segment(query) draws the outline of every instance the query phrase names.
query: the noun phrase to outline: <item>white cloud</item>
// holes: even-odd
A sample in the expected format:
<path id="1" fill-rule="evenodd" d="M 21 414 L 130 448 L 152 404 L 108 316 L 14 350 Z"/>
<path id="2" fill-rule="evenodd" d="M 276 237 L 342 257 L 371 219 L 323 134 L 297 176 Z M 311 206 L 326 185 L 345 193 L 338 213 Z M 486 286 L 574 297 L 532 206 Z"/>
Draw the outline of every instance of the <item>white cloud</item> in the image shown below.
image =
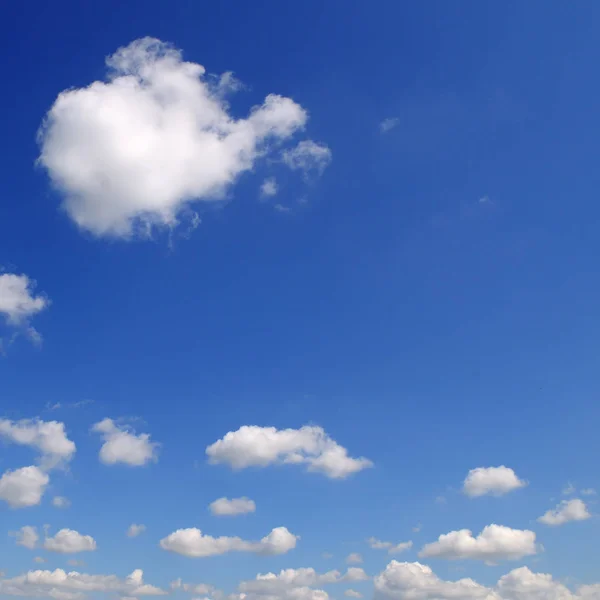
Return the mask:
<path id="1" fill-rule="evenodd" d="M 16 544 L 23 546 L 29 549 L 33 549 L 36 547 L 39 537 L 36 527 L 30 526 L 23 526 L 19 531 L 14 534 L 16 538 Z"/>
<path id="2" fill-rule="evenodd" d="M 553 580 L 552 576 L 548 574 L 534 573 L 526 567 L 522 567 L 512 571 L 500 578 L 496 587 L 497 591 L 501 597 L 507 600 L 570 600 L 577 597 L 567 587 L 560 583 Z"/>
<path id="3" fill-rule="evenodd" d="M 210 585 L 206 584 L 198 584 L 184 583 L 180 578 L 170 583 L 171 590 L 178 590 L 180 589 L 186 592 L 199 595 L 208 595 L 214 592 L 214 587 Z"/>
<path id="4" fill-rule="evenodd" d="M 56 533 L 54 537 L 46 537 L 44 544 L 44 548 L 49 551 L 60 553 L 76 553 L 96 550 L 96 542 L 90 535 L 83 535 L 74 530 L 68 529 L 62 529 Z"/>
<path id="5" fill-rule="evenodd" d="M 571 495 L 575 493 L 576 493 L 576 489 L 574 485 L 570 482 L 569 482 L 562 491 L 563 496 L 564 495 Z"/>
<path id="6" fill-rule="evenodd" d="M 413 532 L 417 533 L 421 531 L 422 526 L 421 522 L 414 527 L 412 529 Z"/>
<path id="7" fill-rule="evenodd" d="M 503 466 L 497 467 L 481 467 L 470 470 L 464 481 L 463 490 L 466 495 L 473 497 L 477 497 L 489 494 L 498 496 L 503 495 L 512 491 L 526 486 L 528 483 L 518 478 L 513 469 Z"/>
<path id="8" fill-rule="evenodd" d="M 45 558 L 38 556 L 37 556 L 33 559 L 35 563 L 42 564 L 47 562 Z"/>
<path id="9" fill-rule="evenodd" d="M 40 502 L 49 481 L 48 475 L 39 468 L 35 466 L 29 466 L 13 470 L 7 470 L 0 478 L 0 500 L 4 500 L 12 508 L 21 508 L 38 505 Z"/>
<path id="10" fill-rule="evenodd" d="M 305 426 L 298 429 L 279 430 L 273 427 L 243 426 L 235 432 L 229 432 L 221 439 L 206 448 L 210 464 L 228 463 L 233 469 L 241 469 L 253 466 L 264 467 L 274 464 L 307 464 L 309 471 L 320 472 L 331 478 L 343 478 L 373 465 L 367 458 L 353 458 L 349 456 L 347 450 L 329 437 L 321 427 Z"/>
<path id="11" fill-rule="evenodd" d="M 127 530 L 126 533 L 127 537 L 133 538 L 138 536 L 146 530 L 146 526 L 142 524 L 131 524 Z"/>
<path id="12" fill-rule="evenodd" d="M 35 282 L 24 274 L 18 275 L 4 272 L 0 277 L 0 314 L 9 326 L 23 328 L 31 341 L 37 344 L 41 343 L 41 336 L 30 324 L 30 319 L 49 306 L 49 300 L 43 295 L 34 295 Z"/>
<path id="13" fill-rule="evenodd" d="M 276 527 L 270 533 L 259 541 L 247 541 L 237 537 L 222 536 L 217 538 L 205 535 L 197 528 L 179 529 L 160 541 L 160 545 L 163 549 L 187 556 L 194 557 L 203 557 L 224 554 L 230 552 L 251 552 L 266 555 L 276 555 L 286 553 L 295 547 L 298 537 L 292 534 L 284 527 Z"/>
<path id="14" fill-rule="evenodd" d="M 452 532 L 438 536 L 438 541 L 425 545 L 419 554 L 420 557 L 433 557 L 453 560 L 462 559 L 471 559 L 482 560 L 490 563 L 502 560 L 512 560 L 537 553 L 536 542 L 536 536 L 533 531 L 512 529 L 508 527 L 493 524 L 485 527 L 478 536 L 474 537 L 471 531 L 467 529 Z"/>
<path id="15" fill-rule="evenodd" d="M 62 509 L 70 507 L 71 504 L 68 498 L 61 496 L 55 496 L 52 501 L 53 506 L 57 508 L 61 508 Z"/>
<path id="16" fill-rule="evenodd" d="M 53 468 L 71 460 L 76 450 L 75 444 L 67 438 L 64 422 L 23 419 L 19 421 L 13 421 L 5 419 L 0 419 L 0 439 L 16 444 L 30 447 L 40 452 L 41 456 L 40 460 L 41 466 L 45 469 Z"/>
<path id="17" fill-rule="evenodd" d="M 269 177 L 264 180 L 260 187 L 260 194 L 263 198 L 275 196 L 278 192 L 278 186 L 275 177 Z"/>
<path id="18" fill-rule="evenodd" d="M 344 594 L 346 597 L 355 598 L 362 598 L 363 596 L 361 593 L 355 590 L 351 589 L 346 589 L 348 590 L 345 590 Z"/>
<path id="19" fill-rule="evenodd" d="M 120 463 L 132 466 L 142 466 L 150 462 L 157 460 L 157 456 L 159 444 L 150 440 L 150 434 L 138 434 L 122 426 L 118 426 L 112 419 L 106 418 L 92 426 L 92 431 L 101 434 L 104 441 L 99 454 L 100 461 L 108 466 Z"/>
<path id="20" fill-rule="evenodd" d="M 332 159 L 332 155 L 331 151 L 326 145 L 315 142 L 311 140 L 303 140 L 297 144 L 294 148 L 284 150 L 282 154 L 282 160 L 291 170 L 302 170 L 306 175 L 313 171 L 321 175 L 325 169 L 330 163 Z"/>
<path id="21" fill-rule="evenodd" d="M 209 506 L 210 511 L 213 515 L 220 516 L 233 516 L 243 514 L 253 513 L 256 509 L 256 505 L 254 501 L 246 497 L 229 499 L 225 497 L 222 497 L 212 502 Z"/>
<path id="22" fill-rule="evenodd" d="M 346 574 L 342 577 L 342 581 L 353 582 L 360 581 L 364 581 L 369 579 L 369 577 L 362 568 L 358 567 L 348 567 Z"/>
<path id="23" fill-rule="evenodd" d="M 67 598 L 82 597 L 83 594 L 92 592 L 115 593 L 131 597 L 167 594 L 163 589 L 143 583 L 143 572 L 139 569 L 133 572 L 125 579 L 120 579 L 114 575 L 94 575 L 81 573 L 74 571 L 68 573 L 61 569 L 57 569 L 53 571 L 43 570 L 29 571 L 22 575 L 8 579 L 0 579 L 0 594 L 31 597 L 48 597 L 60 600 Z M 68 594 L 78 594 L 76 597 Z"/>
<path id="24" fill-rule="evenodd" d="M 358 553 L 350 553 L 346 558 L 346 562 L 349 564 L 359 564 L 363 562 L 363 560 L 362 556 Z"/>
<path id="25" fill-rule="evenodd" d="M 375 599 L 388 598 L 398 600 L 492 600 L 493 596 L 489 589 L 477 583 L 471 579 L 463 579 L 453 582 L 439 579 L 428 566 L 418 563 L 399 562 L 392 560 L 382 572 L 374 578 Z"/>
<path id="26" fill-rule="evenodd" d="M 390 131 L 399 125 L 400 121 L 398 118 L 394 117 L 392 118 L 387 118 L 382 121 L 379 125 L 379 129 L 381 133 L 386 133 Z"/>
<path id="27" fill-rule="evenodd" d="M 196 63 L 184 62 L 178 50 L 156 39 L 143 37 L 122 48 L 105 60 L 109 71 L 107 81 L 97 81 L 85 88 L 65 90 L 58 97 L 47 115 L 39 135 L 41 150 L 39 160 L 64 198 L 63 207 L 78 226 L 98 236 L 126 237 L 157 225 L 173 226 L 192 201 L 215 201 L 223 198 L 238 176 L 252 168 L 257 160 L 305 126 L 307 112 L 289 98 L 271 94 L 245 118 L 236 119 L 230 113 L 224 94 L 238 89 L 229 73 L 216 80 L 206 76 L 204 67 Z"/>
<path id="28" fill-rule="evenodd" d="M 558 526 L 573 521 L 581 521 L 589 519 L 591 516 L 585 503 L 579 499 L 573 499 L 569 501 L 565 500 L 559 503 L 554 509 L 548 510 L 545 514 L 538 518 L 538 521 L 544 524 L 552 526 Z"/>
<path id="29" fill-rule="evenodd" d="M 585 488 L 587 489 L 582 489 L 581 492 L 582 495 L 589 496 L 596 495 L 596 490 L 592 488 Z"/>
<path id="30" fill-rule="evenodd" d="M 372 549 L 387 549 L 389 554 L 397 554 L 412 548 L 412 541 L 402 542 L 397 544 L 393 544 L 392 542 L 378 540 L 377 538 L 371 537 L 367 541 Z"/>

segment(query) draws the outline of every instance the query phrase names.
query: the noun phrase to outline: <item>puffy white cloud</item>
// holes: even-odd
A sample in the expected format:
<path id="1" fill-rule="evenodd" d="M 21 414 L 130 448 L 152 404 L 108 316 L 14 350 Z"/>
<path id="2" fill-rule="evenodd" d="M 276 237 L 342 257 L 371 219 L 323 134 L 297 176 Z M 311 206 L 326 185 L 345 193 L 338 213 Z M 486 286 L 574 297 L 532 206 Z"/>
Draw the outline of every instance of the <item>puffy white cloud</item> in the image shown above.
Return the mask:
<path id="1" fill-rule="evenodd" d="M 512 560 L 537 553 L 536 536 L 534 531 L 513 529 L 508 527 L 493 524 L 485 527 L 478 536 L 474 537 L 471 531 L 467 529 L 450 532 L 439 536 L 438 541 L 425 545 L 419 554 L 420 557 L 435 557 L 453 560 L 460 559 L 473 559 L 485 561 L 489 563 L 504 560 Z"/>
<path id="2" fill-rule="evenodd" d="M 53 506 L 57 508 L 62 508 L 62 509 L 70 507 L 71 504 L 68 498 L 61 496 L 55 496 L 52 501 Z"/>
<path id="3" fill-rule="evenodd" d="M 347 450 L 329 437 L 321 427 L 305 426 L 298 429 L 279 430 L 274 427 L 251 426 L 241 426 L 237 431 L 229 432 L 221 439 L 206 448 L 206 452 L 212 464 L 226 463 L 234 469 L 241 469 L 253 466 L 264 467 L 274 464 L 307 464 L 309 471 L 320 472 L 331 478 L 344 478 L 356 472 L 372 466 L 372 462 L 365 458 L 353 458 L 349 456 Z"/>
<path id="4" fill-rule="evenodd" d="M 224 554 L 230 552 L 251 552 L 266 555 L 276 555 L 286 553 L 295 547 L 298 537 L 289 532 L 286 527 L 276 527 L 270 533 L 259 541 L 247 541 L 237 537 L 221 536 L 217 538 L 202 534 L 201 530 L 196 528 L 180 529 L 172 533 L 160 541 L 160 545 L 163 549 L 191 557 L 203 557 Z"/>
<path id="5" fill-rule="evenodd" d="M 106 418 L 92 426 L 92 431 L 101 434 L 104 441 L 99 454 L 100 461 L 108 466 L 120 463 L 132 466 L 142 466 L 157 459 L 159 444 L 151 441 L 149 433 L 138 434 L 122 426 L 118 426 L 112 419 Z"/>
<path id="6" fill-rule="evenodd" d="M 380 122 L 379 129 L 381 133 L 386 133 L 390 131 L 399 125 L 400 121 L 397 117 L 393 117 L 391 118 L 387 118 Z"/>
<path id="7" fill-rule="evenodd" d="M 36 527 L 30 526 L 23 526 L 19 531 L 14 534 L 16 538 L 16 544 L 23 546 L 29 549 L 33 549 L 36 547 L 39 537 Z"/>
<path id="8" fill-rule="evenodd" d="M 146 530 L 146 526 L 142 524 L 131 524 L 127 530 L 126 533 L 127 537 L 133 538 L 138 536 Z"/>
<path id="9" fill-rule="evenodd" d="M 342 577 L 342 581 L 354 582 L 357 581 L 364 581 L 369 579 L 369 577 L 362 568 L 358 567 L 348 567 L 346 574 Z"/>
<path id="10" fill-rule="evenodd" d="M 361 593 L 355 590 L 351 589 L 346 589 L 348 590 L 345 590 L 344 594 L 346 597 L 355 598 L 362 598 L 363 596 Z"/>
<path id="11" fill-rule="evenodd" d="M 346 558 L 346 562 L 349 564 L 359 564 L 363 562 L 363 560 L 362 556 L 358 553 L 350 553 Z"/>
<path id="12" fill-rule="evenodd" d="M 260 194 L 263 198 L 275 196 L 278 192 L 278 187 L 276 179 L 273 177 L 269 177 L 264 180 L 260 187 Z"/>
<path id="13" fill-rule="evenodd" d="M 209 509 L 212 514 L 218 516 L 236 516 L 236 515 L 252 513 L 256 511 L 256 505 L 254 501 L 246 497 L 228 499 L 225 496 L 214 501 L 209 505 Z"/>
<path id="14" fill-rule="evenodd" d="M 34 466 L 29 466 L 13 470 L 7 470 L 0 478 L 0 500 L 4 500 L 12 508 L 20 508 L 38 505 L 40 502 L 49 481 L 48 475 L 38 467 Z"/>
<path id="15" fill-rule="evenodd" d="M 74 530 L 68 529 L 62 529 L 56 533 L 54 537 L 46 537 L 43 547 L 47 550 L 60 553 L 76 553 L 96 550 L 96 543 L 92 536 L 87 535 L 83 535 Z"/>
<path id="16" fill-rule="evenodd" d="M 573 521 L 580 521 L 589 519 L 591 516 L 585 503 L 580 499 L 573 499 L 571 500 L 565 500 L 559 503 L 554 509 L 548 510 L 545 514 L 538 518 L 538 521 L 544 524 L 552 526 L 558 526 Z"/>
<path id="17" fill-rule="evenodd" d="M 271 94 L 244 119 L 231 116 L 224 94 L 238 88 L 230 73 L 218 78 L 207 77 L 203 65 L 183 60 L 178 50 L 156 39 L 143 37 L 120 49 L 106 61 L 109 72 L 107 81 L 97 81 L 85 88 L 65 90 L 58 97 L 47 115 L 39 134 L 41 150 L 39 160 L 64 198 L 63 207 L 78 226 L 98 236 L 126 237 L 137 231 L 146 231 L 154 225 L 174 226 L 191 202 L 221 200 L 240 174 L 250 170 L 258 160 L 305 126 L 307 112 L 291 99 Z"/>
<path id="18" fill-rule="evenodd" d="M 14 421 L 0 418 L 0 438 L 6 441 L 20 445 L 28 446 L 40 452 L 41 456 L 41 466 L 45 469 L 52 468 L 70 460 L 76 452 L 76 445 L 67 437 L 64 423 L 55 421 L 44 421 L 39 419 Z"/>
<path id="19" fill-rule="evenodd" d="M 471 579 L 463 579 L 456 581 L 445 581 L 438 578 L 428 566 L 418 563 L 399 562 L 392 560 L 382 572 L 374 578 L 375 598 L 387 598 L 398 600 L 475 600 L 483 599 L 491 600 L 495 597 L 489 589 L 477 583 Z"/>
<path id="20" fill-rule="evenodd" d="M 0 276 L 0 316 L 4 317 L 7 324 L 12 327 L 24 327 L 29 339 L 35 343 L 41 343 L 41 335 L 29 324 L 31 318 L 46 308 L 49 304 L 49 300 L 43 295 L 34 295 L 35 282 L 23 274 L 19 275 L 3 272 Z"/>
<path id="21" fill-rule="evenodd" d="M 402 542 L 397 544 L 393 544 L 392 542 L 378 540 L 377 538 L 371 537 L 367 541 L 372 549 L 386 549 L 389 554 L 395 554 L 403 552 L 412 548 L 413 544 L 412 541 Z"/>
<path id="22" fill-rule="evenodd" d="M 332 155 L 331 151 L 326 145 L 315 142 L 311 140 L 303 140 L 294 147 L 286 150 L 282 154 L 282 160 L 288 167 L 294 170 L 301 170 L 306 174 L 313 172 L 321 174 L 330 163 L 332 159 Z"/>
<path id="23" fill-rule="evenodd" d="M 567 587 L 560 583 L 553 580 L 552 576 L 548 574 L 534 573 L 526 567 L 522 567 L 512 571 L 500 578 L 496 587 L 497 591 L 502 598 L 508 600 L 571 600 L 576 597 Z"/>
<path id="24" fill-rule="evenodd" d="M 0 579 L 0 594 L 31 597 L 49 597 L 58 600 L 62 598 L 70 598 L 69 594 L 77 593 L 82 598 L 82 594 L 95 592 L 114 593 L 132 597 L 167 594 L 163 589 L 143 583 L 143 572 L 139 569 L 130 574 L 127 578 L 121 579 L 114 575 L 92 575 L 72 571 L 68 573 L 61 569 L 57 569 L 53 571 L 47 570 L 29 571 L 22 575 L 8 579 Z"/>
<path id="25" fill-rule="evenodd" d="M 520 480 L 512 469 L 502 465 L 498 467 L 481 467 L 470 470 L 464 481 L 463 490 L 466 495 L 473 497 L 477 497 L 489 494 L 499 496 L 528 485 L 526 481 Z"/>

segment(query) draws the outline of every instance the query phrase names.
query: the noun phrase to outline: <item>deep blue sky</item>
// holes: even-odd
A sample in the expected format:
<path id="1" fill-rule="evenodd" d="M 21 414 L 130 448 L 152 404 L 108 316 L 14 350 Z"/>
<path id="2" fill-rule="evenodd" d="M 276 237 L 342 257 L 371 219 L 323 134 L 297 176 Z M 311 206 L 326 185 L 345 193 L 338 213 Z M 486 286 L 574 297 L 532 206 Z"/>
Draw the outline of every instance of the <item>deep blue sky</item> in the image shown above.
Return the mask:
<path id="1" fill-rule="evenodd" d="M 457 528 L 478 532 L 490 522 L 535 531 L 546 550 L 537 557 L 493 567 L 467 563 L 467 574 L 487 585 L 520 564 L 574 581 L 593 582 L 599 558 L 597 519 L 548 529 L 534 520 L 558 502 L 565 483 L 600 488 L 598 467 L 600 291 L 597 263 L 599 254 L 598 81 L 600 5 L 592 2 L 311 2 L 107 2 L 10 3 L 2 8 L 0 136 L 4 143 L 0 184 L 0 263 L 7 272 L 28 274 L 52 302 L 33 322 L 45 339 L 40 350 L 20 338 L 0 361 L 0 413 L 11 419 L 39 417 L 64 421 L 79 450 L 69 472 L 52 478 L 53 491 L 72 499 L 70 511 L 57 512 L 47 500 L 38 508 L 0 512 L 3 531 L 47 523 L 94 535 L 100 551 L 85 557 L 90 572 L 125 574 L 140 566 L 151 583 L 163 586 L 177 576 L 233 588 L 237 580 L 286 567 L 342 568 L 347 553 L 361 552 L 370 575 L 382 570 L 388 557 L 365 547 L 366 537 L 414 541 L 414 549 L 400 560 L 414 560 L 421 545 Z M 144 35 L 168 41 L 212 74 L 232 71 L 247 87 L 232 98 L 232 114 L 241 116 L 271 92 L 291 97 L 310 113 L 306 134 L 329 145 L 333 160 L 321 177 L 309 183 L 277 170 L 282 186 L 276 200 L 298 207 L 283 213 L 258 199 L 257 188 L 271 170 L 262 162 L 230 188 L 229 201 L 216 211 L 200 207 L 202 223 L 187 239 L 158 232 L 153 240 L 105 240 L 82 231 L 69 219 L 37 158 L 36 132 L 59 92 L 105 78 L 104 57 Z M 240 472 L 206 464 L 204 447 L 244 424 L 295 428 L 317 423 L 354 456 L 367 456 L 375 467 L 340 482 L 285 466 Z M 259 538 L 279 524 L 302 536 L 293 554 L 267 559 L 243 554 L 194 561 L 160 551 L 157 541 L 179 527 L 197 527 L 210 534 Z M 88 429 L 103 417 L 140 419 L 134 426 L 162 444 L 159 462 L 139 470 L 97 464 L 98 439 Z M 505 498 L 466 499 L 458 490 L 469 469 L 506 464 L 531 485 Z M 243 495 L 257 501 L 257 515 L 216 522 L 205 508 L 215 497 Z M 29 551 L 0 536 L 1 568 L 14 575 L 33 567 Z M 1 469 L 20 467 L 30 454 L 1 447 Z M 125 548 L 123 530 L 132 522 L 146 523 L 148 532 Z M 461 578 L 454 563 L 430 561 L 440 577 Z M 46 403 L 73 403 L 93 399 L 86 407 L 46 411 Z M 399 120 L 385 135 L 378 127 L 386 117 Z M 47 567 L 65 566 L 60 556 Z"/>

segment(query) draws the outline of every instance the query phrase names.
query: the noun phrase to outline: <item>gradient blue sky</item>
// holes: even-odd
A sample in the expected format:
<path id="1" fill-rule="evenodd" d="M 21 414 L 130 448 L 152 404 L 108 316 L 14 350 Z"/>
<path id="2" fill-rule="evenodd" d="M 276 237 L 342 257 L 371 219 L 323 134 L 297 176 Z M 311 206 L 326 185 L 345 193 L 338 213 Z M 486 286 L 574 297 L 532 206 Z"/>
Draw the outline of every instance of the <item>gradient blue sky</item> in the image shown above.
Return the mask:
<path id="1" fill-rule="evenodd" d="M 422 560 L 445 580 L 469 576 L 488 586 L 521 564 L 574 585 L 598 581 L 599 529 L 593 496 L 581 497 L 581 489 L 600 488 L 598 375 L 600 323 L 598 163 L 598 81 L 600 5 L 593 2 L 275 2 L 109 2 L 7 3 L 2 9 L 1 96 L 0 261 L 5 273 L 26 274 L 52 303 L 29 321 L 44 338 L 39 349 L 22 335 L 7 345 L 18 326 L 2 321 L 5 355 L 0 360 L 0 416 L 62 421 L 78 450 L 66 471 L 55 470 L 40 505 L 12 510 L 0 501 L 0 569 L 11 577 L 35 568 L 34 555 L 49 559 L 41 568 L 65 568 L 68 556 L 18 547 L 10 533 L 25 525 L 72 529 L 94 536 L 99 549 L 83 555 L 83 572 L 125 575 L 141 567 L 148 582 L 163 587 L 177 577 L 234 591 L 237 581 L 284 568 L 344 569 L 347 554 L 360 552 L 368 575 L 378 574 L 390 560 L 384 551 L 369 549 L 365 538 L 414 542 L 397 560 L 415 561 L 422 546 L 448 532 L 467 528 L 476 534 L 491 523 L 535 531 L 543 553 L 489 567 L 480 561 Z M 82 230 L 61 207 L 64 194 L 52 186 L 47 169 L 36 163 L 40 150 L 35 134 L 60 92 L 106 78 L 105 57 L 145 35 L 170 43 L 212 74 L 232 71 L 245 86 L 231 97 L 231 115 L 242 118 L 271 92 L 289 97 L 309 112 L 306 130 L 292 140 L 313 139 L 331 149 L 331 164 L 309 179 L 266 157 L 227 188 L 227 201 L 193 203 L 202 221 L 194 231 L 156 229 L 151 239 L 111 239 Z M 353 457 L 368 457 L 374 466 L 340 481 L 290 465 L 232 471 L 225 465 L 207 465 L 205 447 L 244 425 L 296 428 L 318 424 Z M 259 539 L 278 525 L 301 537 L 291 553 L 269 557 L 243 553 L 194 560 L 163 551 L 157 542 L 178 528 L 197 527 L 207 534 Z M 161 444 L 157 462 L 138 468 L 99 463 L 100 437 L 89 429 L 104 418 L 121 419 Z M 468 498 L 460 489 L 470 468 L 507 465 L 530 485 L 501 497 Z M 571 481 L 593 517 L 556 528 L 535 520 L 557 504 Z M 229 519 L 210 516 L 207 505 L 218 497 L 248 496 L 256 502 L 257 513 Z M 0 445 L 0 471 L 35 464 L 31 448 Z M 280 188 L 274 198 L 260 199 L 259 189 L 266 177 L 276 177 Z M 130 523 L 144 523 L 148 529 L 134 540 L 124 537 Z M 55 494 L 70 498 L 67 511 L 51 506 Z M 371 581 L 352 585 L 370 597 Z M 344 586 L 328 592 L 341 599 Z"/>

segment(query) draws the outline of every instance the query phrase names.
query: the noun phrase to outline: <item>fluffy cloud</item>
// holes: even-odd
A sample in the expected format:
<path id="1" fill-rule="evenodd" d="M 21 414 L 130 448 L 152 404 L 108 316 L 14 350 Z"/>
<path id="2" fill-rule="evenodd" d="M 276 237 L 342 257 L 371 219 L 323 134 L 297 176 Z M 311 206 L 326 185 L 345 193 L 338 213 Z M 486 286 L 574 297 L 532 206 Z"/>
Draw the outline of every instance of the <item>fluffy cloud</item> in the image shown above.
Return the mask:
<path id="1" fill-rule="evenodd" d="M 401 563 L 393 561 L 374 579 L 376 600 L 388 599 L 393 600 L 598 600 L 600 596 L 600 589 L 597 585 L 580 586 L 575 593 L 561 583 L 553 580 L 550 574 L 534 573 L 526 567 L 518 568 L 501 577 L 494 587 L 486 587 L 469 578 L 456 581 L 446 581 L 437 577 L 428 566 L 417 563 Z"/>
<path id="2" fill-rule="evenodd" d="M 346 561 L 349 564 L 359 564 L 363 562 L 363 560 L 362 556 L 358 553 L 352 553 L 347 556 Z"/>
<path id="3" fill-rule="evenodd" d="M 5 419 L 0 419 L 0 438 L 9 442 L 33 448 L 41 454 L 41 466 L 45 469 L 52 468 L 70 460 L 76 451 L 76 446 L 66 435 L 64 423 L 55 421 L 31 420 L 26 419 L 18 421 L 13 421 Z"/>
<path id="4" fill-rule="evenodd" d="M 463 490 L 466 495 L 473 497 L 477 497 L 485 495 L 494 495 L 499 496 L 520 488 L 526 486 L 528 483 L 518 478 L 513 469 L 503 466 L 497 467 L 481 467 L 470 470 L 464 481 Z"/>
<path id="5" fill-rule="evenodd" d="M 43 570 L 29 571 L 22 575 L 8 579 L 0 579 L 0 595 L 8 595 L 32 597 L 49 597 L 58 600 L 74 598 L 81 598 L 84 594 L 93 592 L 114 593 L 132 597 L 156 595 L 164 595 L 165 591 L 152 585 L 144 584 L 143 579 L 143 572 L 139 569 L 133 572 L 125 579 L 120 579 L 114 575 L 93 575 L 81 573 L 74 571 L 68 573 L 61 569 L 57 569 L 53 571 Z"/>
<path id="6" fill-rule="evenodd" d="M 17 469 L 12 471 L 8 469 L 0 478 L 0 500 L 4 500 L 12 508 L 20 508 L 38 505 L 40 502 L 49 481 L 48 475 L 38 467 L 34 466 L 30 466 Z"/>
<path id="7" fill-rule="evenodd" d="M 35 283 L 24 274 L 20 275 L 4 273 L 0 275 L 0 316 L 3 316 L 9 326 L 14 327 L 23 327 L 31 340 L 35 343 L 41 342 L 41 336 L 29 323 L 31 318 L 46 308 L 50 304 L 46 296 L 34 294 Z"/>
<path id="8" fill-rule="evenodd" d="M 271 573 L 257 575 L 254 580 L 242 581 L 239 585 L 240 597 L 275 600 L 327 600 L 328 593 L 320 589 L 314 589 L 315 587 L 346 582 L 367 580 L 368 577 L 361 568 L 349 568 L 345 576 L 335 569 L 322 574 L 317 573 L 313 568 L 300 568 L 298 569 L 283 569 L 279 574 Z"/>
<path id="9" fill-rule="evenodd" d="M 232 516 L 251 513 L 255 512 L 256 506 L 254 501 L 246 497 L 228 499 L 225 496 L 214 501 L 209 505 L 209 509 L 213 515 L 220 516 Z"/>
<path id="10" fill-rule="evenodd" d="M 251 552 L 266 555 L 277 555 L 286 553 L 295 547 L 298 537 L 289 532 L 286 527 L 277 527 L 259 541 L 247 541 L 237 537 L 222 536 L 217 538 L 205 535 L 197 528 L 179 529 L 160 541 L 160 545 L 163 549 L 191 557 L 203 557 L 224 554 L 230 552 Z"/>
<path id="11" fill-rule="evenodd" d="M 229 432 L 221 439 L 206 448 L 206 452 L 212 464 L 226 463 L 236 470 L 253 466 L 264 467 L 273 464 L 307 464 L 309 471 L 320 472 L 331 478 L 343 478 L 373 465 L 367 458 L 353 458 L 349 456 L 347 450 L 329 437 L 321 427 L 305 426 L 299 429 L 291 429 L 279 430 L 273 427 L 243 426 L 235 432 Z"/>
<path id="12" fill-rule="evenodd" d="M 493 524 L 485 527 L 478 536 L 474 537 L 471 531 L 467 529 L 452 532 L 439 536 L 438 541 L 425 545 L 419 554 L 420 557 L 435 557 L 453 560 L 460 559 L 473 559 L 485 561 L 489 563 L 501 560 L 512 560 L 537 553 L 536 536 L 533 531 L 512 529 L 508 527 Z"/>
<path id="13" fill-rule="evenodd" d="M 25 547 L 29 549 L 34 549 L 36 546 L 39 539 L 39 536 L 35 527 L 31 526 L 23 526 L 15 535 L 17 544 Z"/>
<path id="14" fill-rule="evenodd" d="M 552 526 L 558 526 L 573 521 L 580 521 L 589 519 L 591 516 L 585 503 L 579 499 L 573 499 L 569 501 L 565 500 L 559 503 L 554 509 L 548 510 L 545 514 L 538 518 L 538 521 L 544 524 Z"/>
<path id="15" fill-rule="evenodd" d="M 170 583 L 171 590 L 181 590 L 197 595 L 208 595 L 214 593 L 214 587 L 210 585 L 206 584 L 198 584 L 184 583 L 180 578 Z"/>
<path id="16" fill-rule="evenodd" d="M 387 565 L 384 571 L 374 578 L 375 595 L 376 599 L 390 598 L 396 600 L 477 600 L 481 599 L 491 600 L 495 598 L 488 588 L 478 584 L 471 579 L 463 579 L 453 582 L 439 579 L 428 566 L 416 562 L 412 563 L 405 562 L 401 563 L 394 560 Z"/>
<path id="17" fill-rule="evenodd" d="M 107 58 L 108 76 L 106 81 L 97 81 L 84 88 L 65 90 L 58 97 L 48 113 L 39 134 L 41 151 L 39 160 L 64 198 L 63 208 L 78 226 L 98 236 L 126 237 L 157 225 L 173 226 L 192 201 L 212 201 L 222 199 L 240 174 L 250 170 L 259 158 L 303 128 L 307 120 L 306 110 L 288 98 L 271 94 L 245 118 L 236 119 L 230 113 L 225 94 L 239 88 L 230 73 L 215 79 L 206 75 L 204 67 L 194 62 L 184 62 L 178 50 L 156 39 L 144 38 L 133 42 Z"/>
<path id="18" fill-rule="evenodd" d="M 124 427 L 117 425 L 111 418 L 106 418 L 92 426 L 92 431 L 102 434 L 104 441 L 99 454 L 100 461 L 108 466 L 120 463 L 132 466 L 142 466 L 152 461 L 156 461 L 159 444 L 151 441 L 149 434 L 136 434 Z"/>
<path id="19" fill-rule="evenodd" d="M 362 598 L 363 596 L 361 593 L 355 590 L 351 589 L 346 589 L 348 590 L 345 590 L 344 594 L 346 597 L 355 598 Z"/>
<path id="20" fill-rule="evenodd" d="M 57 508 L 68 508 L 71 504 L 68 498 L 61 496 L 55 496 L 52 501 L 53 506 Z"/>
<path id="21" fill-rule="evenodd" d="M 90 535 L 83 535 L 76 531 L 69 529 L 62 529 L 56 533 L 54 537 L 47 537 L 44 542 L 44 549 L 59 553 L 76 553 L 96 550 L 96 542 Z"/>
<path id="22" fill-rule="evenodd" d="M 386 549 L 389 554 L 396 554 L 411 549 L 413 544 L 412 541 L 402 542 L 397 544 L 393 544 L 392 542 L 378 540 L 377 538 L 371 537 L 367 541 L 372 549 Z"/>
<path id="23" fill-rule="evenodd" d="M 272 197 L 276 195 L 278 191 L 278 186 L 275 177 L 269 177 L 264 180 L 260 187 L 260 195 L 264 198 L 268 197 Z"/>
<path id="24" fill-rule="evenodd" d="M 142 524 L 131 524 L 127 530 L 126 535 L 131 538 L 139 536 L 142 533 L 146 530 L 146 526 Z"/>
<path id="25" fill-rule="evenodd" d="M 283 163 L 293 170 L 301 170 L 307 175 L 312 172 L 321 174 L 330 163 L 332 158 L 331 150 L 326 145 L 317 143 L 311 140 L 305 140 L 300 142 L 293 148 L 285 150 L 282 154 Z"/>

